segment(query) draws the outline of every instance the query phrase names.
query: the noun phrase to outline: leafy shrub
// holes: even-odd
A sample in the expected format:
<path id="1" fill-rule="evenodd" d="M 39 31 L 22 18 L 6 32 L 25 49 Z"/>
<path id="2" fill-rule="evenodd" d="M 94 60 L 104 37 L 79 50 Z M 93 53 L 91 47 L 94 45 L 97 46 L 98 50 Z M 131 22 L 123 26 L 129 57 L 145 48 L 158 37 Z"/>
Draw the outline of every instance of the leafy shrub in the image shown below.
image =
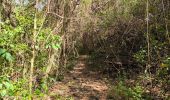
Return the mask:
<path id="1" fill-rule="evenodd" d="M 125 85 L 125 82 L 121 81 L 117 84 L 117 85 L 112 87 L 108 95 L 108 98 L 111 99 L 116 99 L 120 100 L 124 99 L 125 100 L 130 100 L 128 99 L 133 100 L 141 100 L 142 98 L 143 90 L 141 86 L 137 85 L 133 87 L 129 87 Z"/>
<path id="2" fill-rule="evenodd" d="M 164 77 L 168 75 L 170 70 L 170 57 L 166 57 L 165 61 L 164 59 L 160 66 L 161 68 L 162 69 L 158 70 L 158 75 Z"/>
<path id="3" fill-rule="evenodd" d="M 29 68 L 30 64 L 30 60 L 32 56 L 31 52 L 33 47 L 33 38 L 36 38 L 36 41 L 34 45 L 35 47 L 35 71 L 33 77 L 35 77 L 39 75 L 39 74 L 43 74 L 42 75 L 39 79 L 44 79 L 44 74 L 48 74 L 51 69 L 56 69 L 59 67 L 56 67 L 58 63 L 56 60 L 57 59 L 61 43 L 61 39 L 59 35 L 53 33 L 52 29 L 45 24 L 45 21 L 43 24 L 43 18 L 39 17 L 43 14 L 37 12 L 37 15 L 39 15 L 37 19 L 37 27 L 40 29 L 37 29 L 37 33 L 36 37 L 33 36 L 34 24 L 34 11 L 30 11 L 28 10 L 23 13 L 20 9 L 22 9 L 20 7 L 16 7 L 14 10 L 15 16 L 17 23 L 15 27 L 12 26 L 8 20 L 5 21 L 0 23 L 1 30 L 0 35 L 0 71 L 1 71 L 0 75 L 2 75 L 2 78 L 0 78 L 0 91 L 1 98 L 8 97 L 8 96 L 21 97 L 22 99 L 28 100 L 29 92 L 28 85 L 29 83 L 26 77 L 28 77 L 30 73 L 28 73 Z M 35 89 L 33 89 L 34 95 L 39 96 L 41 96 L 47 92 L 47 83 L 45 78 L 44 81 L 40 83 L 42 84 L 33 83 L 34 87 L 39 87 Z M 16 82 L 9 78 L 13 73 L 17 73 L 16 72 L 20 74 Z M 54 54 L 55 57 L 50 57 Z M 40 86 L 35 86 L 35 85 L 39 85 Z M 35 81 L 37 81 L 36 78 Z M 46 70 L 41 70 L 44 69 Z"/>
<path id="4" fill-rule="evenodd" d="M 139 51 L 133 55 L 133 56 L 137 62 L 144 64 L 145 64 L 147 60 L 146 59 L 147 56 L 146 55 L 147 51 L 145 50 L 141 50 Z"/>
<path id="5" fill-rule="evenodd" d="M 0 98 L 6 98 L 4 97 L 9 98 L 14 98 L 19 97 L 23 99 L 21 100 L 26 100 L 26 99 L 28 96 L 29 92 L 27 88 L 26 83 L 28 81 L 21 79 L 16 82 L 11 81 L 9 77 L 5 76 L 0 76 Z"/>
<path id="6" fill-rule="evenodd" d="M 8 96 L 13 94 L 14 88 L 13 84 L 11 82 L 7 77 L 1 76 L 0 79 L 0 97 Z"/>
<path id="7" fill-rule="evenodd" d="M 6 60 L 9 61 L 13 61 L 14 58 L 13 57 L 7 50 L 3 49 L 0 48 L 0 56 Z"/>

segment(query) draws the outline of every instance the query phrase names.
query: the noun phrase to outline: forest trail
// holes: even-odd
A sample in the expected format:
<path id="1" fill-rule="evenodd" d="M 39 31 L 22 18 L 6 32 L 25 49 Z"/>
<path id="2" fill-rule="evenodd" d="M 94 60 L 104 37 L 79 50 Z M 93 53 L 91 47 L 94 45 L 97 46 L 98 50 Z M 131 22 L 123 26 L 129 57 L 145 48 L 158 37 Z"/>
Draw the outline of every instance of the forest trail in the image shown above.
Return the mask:
<path id="1" fill-rule="evenodd" d="M 88 56 L 86 55 L 81 55 L 79 58 L 77 63 L 73 70 L 72 70 L 66 74 L 64 80 L 61 80 L 63 81 L 57 83 L 52 87 L 51 92 L 51 93 L 55 95 L 58 94 L 63 97 L 73 97 L 74 100 L 106 100 L 108 87 L 105 81 L 104 81 L 99 73 L 95 72 L 89 70 L 87 64 L 87 60 Z"/>

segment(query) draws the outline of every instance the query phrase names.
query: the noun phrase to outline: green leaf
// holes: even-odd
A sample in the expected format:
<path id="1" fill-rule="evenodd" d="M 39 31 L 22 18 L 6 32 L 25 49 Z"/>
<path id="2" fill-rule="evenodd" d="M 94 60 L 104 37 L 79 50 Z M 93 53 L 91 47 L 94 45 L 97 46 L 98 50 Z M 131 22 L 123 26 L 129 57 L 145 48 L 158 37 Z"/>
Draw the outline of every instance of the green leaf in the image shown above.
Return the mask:
<path id="1" fill-rule="evenodd" d="M 13 84 L 10 84 L 10 90 L 12 90 L 13 92 L 14 88 Z"/>
<path id="2" fill-rule="evenodd" d="M 0 89 L 4 88 L 3 87 L 3 84 L 0 83 Z"/>
<path id="3" fill-rule="evenodd" d="M 3 98 L 6 94 L 7 96 L 7 90 L 2 90 L 0 93 Z"/>
<path id="4" fill-rule="evenodd" d="M 3 83 L 7 89 L 10 89 L 11 85 L 9 82 L 3 82 Z"/>
<path id="5" fill-rule="evenodd" d="M 6 51 L 5 49 L 0 48 L 0 55 L 4 54 Z"/>
<path id="6" fill-rule="evenodd" d="M 35 93 L 38 94 L 42 93 L 41 90 L 37 89 L 36 88 Z"/>
<path id="7" fill-rule="evenodd" d="M 13 61 L 13 58 L 11 54 L 7 52 L 6 54 L 6 58 L 5 56 L 6 60 L 11 61 Z"/>
<path id="8" fill-rule="evenodd" d="M 15 47 L 14 44 L 10 44 L 10 47 L 13 48 Z"/>
<path id="9" fill-rule="evenodd" d="M 52 48 L 55 49 L 59 49 L 60 47 L 60 45 L 58 44 L 52 44 Z"/>

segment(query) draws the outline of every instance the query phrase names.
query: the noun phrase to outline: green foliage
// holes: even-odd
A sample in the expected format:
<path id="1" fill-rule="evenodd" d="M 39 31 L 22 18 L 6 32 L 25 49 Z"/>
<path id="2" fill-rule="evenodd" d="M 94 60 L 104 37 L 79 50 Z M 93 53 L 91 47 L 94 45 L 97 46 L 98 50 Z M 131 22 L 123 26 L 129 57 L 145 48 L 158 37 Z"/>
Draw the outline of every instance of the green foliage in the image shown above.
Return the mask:
<path id="1" fill-rule="evenodd" d="M 164 59 L 163 62 L 163 63 L 167 65 L 168 66 L 163 66 L 166 67 L 170 67 L 170 57 L 166 57 L 165 61 Z"/>
<path id="2" fill-rule="evenodd" d="M 0 43 L 0 47 L 4 49 L 1 49 L 1 52 L 4 54 L 1 54 L 6 60 L 11 61 L 12 61 L 15 55 L 14 54 L 17 54 L 22 52 L 23 53 L 27 51 L 29 49 L 26 43 L 22 42 L 24 43 L 21 43 L 21 37 L 25 34 L 23 33 L 27 31 L 24 29 L 27 24 L 22 26 L 23 25 L 19 25 L 15 27 L 12 27 L 8 22 L 8 21 L 6 22 L 2 24 L 1 24 Z M 12 54 L 8 52 L 7 51 L 13 52 L 12 53 Z M 21 20 L 19 19 L 18 19 L 19 21 Z M 5 49 L 5 53 L 4 51 Z M 12 55 L 13 54 L 13 57 Z"/>
<path id="3" fill-rule="evenodd" d="M 30 58 L 32 57 L 31 53 L 32 49 L 33 34 L 34 26 L 34 12 L 30 10 L 23 12 L 20 7 L 16 7 L 14 11 L 16 20 L 17 20 L 17 25 L 14 27 L 11 25 L 9 19 L 4 22 L 0 23 L 1 28 L 0 31 L 0 58 L 1 64 L 0 62 L 0 67 L 3 72 L 2 74 L 6 74 L 7 75 L 8 75 L 8 73 L 10 78 L 11 70 L 14 74 L 16 70 L 16 72 L 23 73 L 24 70 L 28 71 L 30 64 Z M 41 13 L 38 13 L 37 25 L 39 29 L 37 29 L 36 41 L 35 45 L 36 53 L 35 68 L 36 66 L 35 74 L 40 74 L 45 73 L 44 69 L 42 72 L 42 69 L 48 65 L 47 61 L 49 60 L 49 56 L 51 52 L 56 51 L 60 49 L 61 41 L 61 39 L 59 35 L 53 33 L 52 29 L 43 23 L 42 22 L 43 20 L 44 19 L 38 16 L 42 16 Z M 9 78 L 5 76 L 1 76 L 0 81 L 0 92 L 1 98 L 8 96 L 13 97 L 13 96 L 17 96 L 22 98 L 22 100 L 28 100 L 29 93 L 28 88 L 28 79 L 24 79 L 20 78 L 23 76 L 19 76 L 19 80 L 17 80 L 17 82 L 13 81 Z M 47 83 L 44 79 L 42 83 L 41 81 L 41 84 L 37 84 L 38 88 L 33 91 L 35 96 L 36 95 L 42 97 L 48 90 L 48 85 Z M 25 78 L 26 77 L 28 77 L 29 73 L 26 72 Z M 45 25 L 41 28 L 42 23 L 43 25 Z M 39 69 L 40 71 L 42 73 L 39 73 Z"/>
<path id="4" fill-rule="evenodd" d="M 158 70 L 158 75 L 162 77 L 165 77 L 169 75 L 170 67 L 170 57 L 166 57 L 166 59 L 164 59 L 160 66 L 162 68 Z"/>
<path id="5" fill-rule="evenodd" d="M 0 76 L 0 97 L 8 96 L 12 94 L 13 94 L 14 87 L 10 80 L 6 77 L 2 76 Z"/>
<path id="6" fill-rule="evenodd" d="M 3 49 L 0 48 L 0 56 L 6 60 L 9 61 L 13 61 L 15 59 L 13 57 L 7 50 Z"/>
<path id="7" fill-rule="evenodd" d="M 109 93 L 109 96 L 107 97 L 114 99 L 121 99 L 130 100 L 128 99 L 133 100 L 141 100 L 142 99 L 142 95 L 144 91 L 143 91 L 142 87 L 137 84 L 135 85 L 137 86 L 131 87 L 126 86 L 125 82 L 123 81 L 119 81 L 117 85 L 113 86 Z"/>
<path id="8" fill-rule="evenodd" d="M 90 50 L 95 52 L 95 54 L 91 55 L 92 64 L 97 60 L 96 69 L 104 70 L 103 65 L 98 62 L 103 62 L 107 66 L 122 67 L 119 69 L 132 70 L 129 68 L 137 68 L 139 64 L 146 65 L 147 61 L 147 53 L 146 45 L 147 47 L 146 34 L 146 0 L 80 0 L 80 6 L 71 7 L 77 2 L 68 2 L 68 6 L 64 7 L 64 2 L 54 2 L 54 6 L 50 5 L 50 11 L 47 16 L 42 14 L 47 12 L 45 8 L 36 12 L 37 21 L 36 40 L 34 41 L 35 36 L 33 35 L 35 30 L 34 25 L 35 7 L 30 4 L 22 6 L 13 4 L 13 6 L 9 16 L 14 18 L 16 22 L 15 27 L 11 25 L 12 20 L 9 18 L 3 22 L 0 21 L 0 68 L 0 88 L 0 96 L 1 98 L 9 96 L 18 96 L 26 100 L 29 94 L 28 89 L 28 79 L 21 79 L 21 77 L 29 77 L 30 61 L 32 57 L 33 46 L 35 46 L 35 50 L 34 73 L 33 77 L 40 75 L 41 82 L 39 84 L 36 79 L 33 85 L 37 85 L 33 91 L 34 95 L 42 97 L 48 90 L 49 80 L 52 79 L 50 75 L 47 79 L 43 79 L 43 75 L 51 72 L 46 73 L 47 67 L 51 70 L 57 70 L 59 73 L 58 66 L 63 64 L 59 64 L 67 61 L 59 62 L 59 59 L 67 59 L 67 55 L 61 58 L 61 55 L 68 52 L 73 52 L 69 49 L 73 46 L 68 43 L 70 42 L 76 43 L 75 37 L 80 41 L 79 35 L 75 36 L 72 32 L 77 33 L 83 33 L 83 30 L 87 32 L 89 36 L 86 37 L 86 44 L 94 50 Z M 169 77 L 170 65 L 168 35 L 169 21 L 169 3 L 165 0 L 149 0 L 149 34 L 150 44 L 151 62 L 152 66 L 150 70 L 151 72 L 156 70 L 163 80 L 164 83 L 169 83 L 167 81 Z M 141 86 L 137 84 L 133 87 L 128 86 L 122 80 L 112 88 L 113 91 L 114 99 L 129 99 L 138 100 L 142 99 L 143 90 Z M 63 25 L 61 25 L 61 31 L 65 23 L 72 28 L 64 27 L 67 31 L 69 33 L 65 42 L 65 50 L 60 52 L 62 43 L 61 38 L 52 28 L 54 23 L 57 23 L 53 26 L 60 30 L 60 22 L 64 21 Z M 17 82 L 10 79 L 11 72 L 23 73 L 23 76 L 19 75 Z M 58 11 L 57 11 L 60 16 L 69 17 L 61 20 L 52 12 L 57 8 L 53 7 L 57 6 Z M 57 80 L 62 80 L 65 76 L 54 72 L 56 76 Z M 68 63 L 67 69 L 72 69 L 76 62 L 69 60 L 73 63 Z M 63 12 L 60 8 L 64 8 L 70 9 L 71 12 Z M 133 63 L 134 58 L 139 63 Z M 6 14 L 2 14 L 0 17 L 5 17 Z M 156 69 L 158 66 L 161 61 L 161 63 L 158 70 Z M 71 8 L 75 8 L 76 9 L 72 11 Z M 0 11 L 2 11 L 2 7 L 0 7 Z M 79 18 L 71 18 L 76 16 Z M 68 20 L 68 24 L 64 22 Z M 120 61 L 120 65 L 116 63 Z M 44 4 L 47 2 L 43 0 Z M 132 55 L 134 57 L 131 61 Z M 109 63 L 105 62 L 106 59 Z M 143 66 L 144 69 L 147 66 Z M 8 77 L 4 75 L 10 75 Z M 68 14 L 73 14 L 73 16 Z M 76 8 L 80 7 L 80 9 Z M 128 67 L 132 65 L 132 67 Z"/>
<path id="9" fill-rule="evenodd" d="M 145 50 L 141 50 L 139 51 L 133 55 L 133 56 L 137 62 L 144 64 L 145 64 L 147 60 L 146 59 L 147 55 L 147 51 Z"/>
<path id="10" fill-rule="evenodd" d="M 12 82 L 7 76 L 0 76 L 0 98 L 7 97 L 14 97 L 18 96 L 21 97 L 25 100 L 27 100 L 23 98 L 27 98 L 28 97 L 28 93 L 29 93 L 25 85 L 26 83 L 26 81 L 21 79 L 16 82 Z"/>

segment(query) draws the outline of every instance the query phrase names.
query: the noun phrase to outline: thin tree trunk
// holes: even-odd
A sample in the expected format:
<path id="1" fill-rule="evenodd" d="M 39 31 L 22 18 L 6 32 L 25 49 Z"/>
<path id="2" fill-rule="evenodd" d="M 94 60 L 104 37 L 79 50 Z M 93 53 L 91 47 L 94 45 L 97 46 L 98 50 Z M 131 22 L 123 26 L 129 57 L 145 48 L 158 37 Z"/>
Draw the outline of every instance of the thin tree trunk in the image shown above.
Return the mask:
<path id="1" fill-rule="evenodd" d="M 147 36 L 147 53 L 148 61 L 145 71 L 145 73 L 147 73 L 151 66 L 151 60 L 150 47 L 150 40 L 149 27 L 149 0 L 147 0 L 146 9 L 147 19 L 146 17 L 147 25 L 147 34 L 146 32 Z"/>
<path id="2" fill-rule="evenodd" d="M 35 63 L 34 64 L 35 60 L 35 55 L 36 57 L 35 50 L 35 45 L 36 41 L 37 27 L 37 8 L 35 8 L 36 12 L 35 10 L 34 24 L 34 30 L 33 34 L 32 47 L 32 56 L 31 61 L 30 74 L 29 86 L 29 90 L 30 94 L 29 100 L 33 99 L 32 98 L 33 93 L 32 92 L 33 78 Z M 38 0 L 36 0 L 36 6 L 38 4 Z"/>
<path id="3" fill-rule="evenodd" d="M 162 0 L 163 12 L 165 22 L 166 34 L 167 39 L 170 45 L 170 39 L 168 27 L 168 23 L 166 22 L 168 22 L 166 16 L 165 9 L 164 0 Z"/>

